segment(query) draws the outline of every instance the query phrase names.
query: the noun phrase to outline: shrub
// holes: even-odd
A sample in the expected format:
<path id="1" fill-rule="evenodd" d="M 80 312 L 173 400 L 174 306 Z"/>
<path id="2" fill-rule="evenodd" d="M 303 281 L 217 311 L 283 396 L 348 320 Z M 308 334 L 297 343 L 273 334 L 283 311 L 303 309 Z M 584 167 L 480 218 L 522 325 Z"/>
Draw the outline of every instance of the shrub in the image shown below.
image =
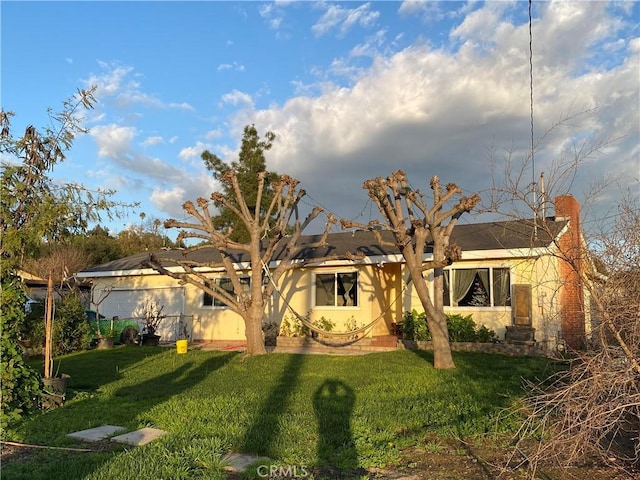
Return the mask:
<path id="1" fill-rule="evenodd" d="M 411 312 L 407 312 L 403 315 L 402 330 L 402 338 L 408 340 L 423 341 L 427 341 L 431 340 L 431 334 L 427 326 L 425 312 L 419 313 L 415 310 Z"/>
<path id="2" fill-rule="evenodd" d="M 56 304 L 56 310 L 54 326 L 53 344 L 54 354 L 59 355 L 89 348 L 92 337 L 84 308 L 78 296 L 72 294 L 65 297 Z"/>
<path id="3" fill-rule="evenodd" d="M 450 341 L 459 342 L 473 342 L 477 341 L 476 332 L 476 325 L 471 315 L 463 316 L 459 314 L 452 315 L 447 315 L 447 323 Z"/>
<path id="4" fill-rule="evenodd" d="M 317 329 L 328 332 L 332 331 L 335 326 L 335 323 L 329 319 L 328 319 L 323 316 L 313 322 L 313 324 Z"/>
<path id="5" fill-rule="evenodd" d="M 59 355 L 89 348 L 92 335 L 85 311 L 77 295 L 71 294 L 56 302 L 53 327 L 53 355 Z M 27 341 L 30 347 L 38 354 L 42 353 L 45 341 L 45 310 L 44 301 L 31 305 L 31 309 L 21 327 L 21 339 Z"/>
<path id="6" fill-rule="evenodd" d="M 25 316 L 24 306 L 26 298 L 16 278 L 5 277 L 2 282 L 1 294 L 0 331 L 1 382 L 0 425 L 3 430 L 8 426 L 37 405 L 41 393 L 40 380 L 38 374 L 24 362 L 19 344 L 20 333 L 19 328 L 24 322 Z"/>
<path id="7" fill-rule="evenodd" d="M 307 336 L 309 333 L 309 329 L 297 318 L 293 317 L 285 316 L 282 321 L 280 327 L 280 335 L 286 337 L 298 337 Z"/>
<path id="8" fill-rule="evenodd" d="M 453 342 L 463 342 L 494 343 L 498 341 L 496 333 L 492 330 L 483 325 L 478 327 L 473 320 L 471 315 L 463 316 L 459 314 L 447 315 L 447 323 L 449 334 L 449 340 Z M 402 334 L 402 338 L 407 340 L 422 341 L 431 341 L 432 337 L 427 325 L 425 312 L 418 313 L 415 309 L 411 312 L 405 312 L 403 316 L 403 321 L 401 325 Z"/>

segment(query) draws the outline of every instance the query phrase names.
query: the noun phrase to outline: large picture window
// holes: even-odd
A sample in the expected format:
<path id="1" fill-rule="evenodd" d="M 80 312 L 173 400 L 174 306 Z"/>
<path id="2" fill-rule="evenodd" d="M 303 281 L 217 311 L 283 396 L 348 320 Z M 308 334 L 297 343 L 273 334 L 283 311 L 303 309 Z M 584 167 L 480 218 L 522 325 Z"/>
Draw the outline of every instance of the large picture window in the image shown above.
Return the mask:
<path id="1" fill-rule="evenodd" d="M 232 283 L 230 278 L 227 277 L 215 278 L 211 283 L 215 284 L 219 288 L 227 292 L 232 296 L 235 296 L 235 294 Z M 203 294 L 203 301 L 202 303 L 203 307 L 224 307 L 228 306 L 205 291 Z M 246 292 L 250 287 L 250 277 L 240 277 L 239 280 L 242 287 Z"/>
<path id="2" fill-rule="evenodd" d="M 358 277 L 357 272 L 318 274 L 315 277 L 315 306 L 351 307 L 358 306 Z"/>
<path id="3" fill-rule="evenodd" d="M 445 306 L 476 307 L 510 306 L 510 272 L 508 268 L 478 268 L 476 269 L 450 269 L 444 271 L 444 291 L 443 302 Z"/>

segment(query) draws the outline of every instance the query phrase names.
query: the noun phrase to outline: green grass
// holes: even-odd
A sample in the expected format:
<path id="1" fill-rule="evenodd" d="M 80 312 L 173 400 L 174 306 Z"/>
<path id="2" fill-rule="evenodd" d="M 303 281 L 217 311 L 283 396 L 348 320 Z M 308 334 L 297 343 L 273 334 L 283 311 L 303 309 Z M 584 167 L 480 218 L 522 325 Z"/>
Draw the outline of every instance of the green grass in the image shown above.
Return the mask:
<path id="1" fill-rule="evenodd" d="M 105 424 L 121 425 L 130 430 L 152 425 L 169 433 L 151 444 L 135 448 L 120 447 L 99 453 L 69 453 L 38 451 L 30 465 L 10 464 L 3 466 L 2 478 L 30 479 L 225 478 L 219 456 L 230 451 L 253 453 L 267 456 L 279 464 L 311 467 L 331 467 L 355 472 L 364 467 L 389 465 L 399 460 L 401 449 L 418 444 L 434 434 L 468 436 L 490 432 L 514 431 L 516 424 L 497 420 L 499 412 L 522 396 L 522 378 L 541 376 L 548 367 L 546 360 L 471 353 L 454 353 L 457 370 L 435 371 L 430 353 L 401 351 L 353 357 L 275 354 L 249 359 L 237 353 L 192 351 L 178 356 L 173 349 L 146 347 L 122 347 L 111 350 L 84 352 L 63 357 L 60 371 L 71 375 L 69 399 L 62 408 L 33 415 L 5 432 L 5 440 L 52 446 L 80 446 L 65 434 Z"/>

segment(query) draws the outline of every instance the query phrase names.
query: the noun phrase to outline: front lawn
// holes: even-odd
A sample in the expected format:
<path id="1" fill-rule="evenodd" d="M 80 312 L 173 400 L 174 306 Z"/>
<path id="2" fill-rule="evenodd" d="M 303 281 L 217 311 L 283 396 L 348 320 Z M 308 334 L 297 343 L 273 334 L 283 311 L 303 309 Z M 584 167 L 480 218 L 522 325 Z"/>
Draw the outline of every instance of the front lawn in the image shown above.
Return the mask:
<path id="1" fill-rule="evenodd" d="M 51 446 L 87 447 L 67 437 L 67 433 L 107 424 L 124 426 L 131 431 L 148 425 L 166 430 L 169 434 L 146 446 L 125 448 L 105 442 L 101 451 L 91 453 L 42 450 L 31 452 L 29 462 L 7 461 L 1 470 L 3 478 L 29 479 L 226 478 L 219 456 L 232 451 L 265 455 L 281 465 L 362 473 L 364 468 L 389 466 L 400 459 L 402 449 L 422 445 L 435 435 L 468 437 L 489 432 L 514 432 L 517 424 L 497 415 L 522 395 L 522 379 L 546 376 L 550 367 L 548 360 L 468 353 L 455 353 L 456 371 L 435 371 L 431 353 L 402 351 L 351 357 L 315 355 L 274 354 L 249 359 L 238 353 L 192 351 L 180 356 L 172 349 L 145 347 L 122 347 L 111 350 L 84 352 L 63 357 L 61 371 L 71 375 L 69 398 L 63 408 L 36 414 L 5 432 L 4 440 Z"/>

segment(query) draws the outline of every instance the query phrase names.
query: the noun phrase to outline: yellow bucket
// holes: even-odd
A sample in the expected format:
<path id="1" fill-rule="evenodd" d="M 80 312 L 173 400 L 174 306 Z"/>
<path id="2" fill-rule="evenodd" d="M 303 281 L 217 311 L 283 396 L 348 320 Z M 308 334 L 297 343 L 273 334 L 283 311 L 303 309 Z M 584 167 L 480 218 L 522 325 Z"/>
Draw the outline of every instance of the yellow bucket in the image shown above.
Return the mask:
<path id="1" fill-rule="evenodd" d="M 188 341 L 186 340 L 177 340 L 176 343 L 177 354 L 183 354 L 187 353 L 188 349 Z"/>

